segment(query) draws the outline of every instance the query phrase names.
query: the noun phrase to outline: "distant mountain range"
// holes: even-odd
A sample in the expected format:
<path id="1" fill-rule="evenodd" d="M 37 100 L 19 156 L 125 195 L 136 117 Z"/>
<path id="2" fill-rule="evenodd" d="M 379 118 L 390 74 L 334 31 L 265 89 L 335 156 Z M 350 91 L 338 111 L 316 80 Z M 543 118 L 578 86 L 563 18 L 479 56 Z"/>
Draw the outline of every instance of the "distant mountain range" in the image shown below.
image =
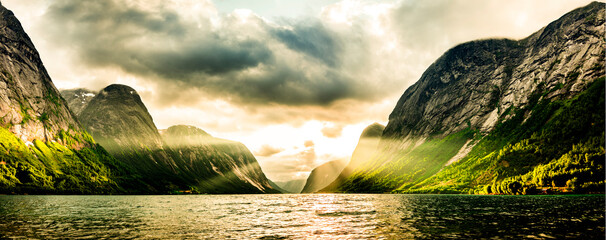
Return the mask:
<path id="1" fill-rule="evenodd" d="M 285 193 L 301 193 L 302 190 L 306 183 L 306 179 L 295 179 L 297 180 L 293 180 L 281 182 L 275 182 L 276 185 L 282 189 L 285 190 Z"/>
<path id="2" fill-rule="evenodd" d="M 33 44 L 12 12 L 0 5 L 0 120 L 0 193 L 83 193 L 87 194 L 134 193 L 278 193 L 271 186 L 251 152 L 241 143 L 215 138 L 203 131 L 191 126 L 172 126 L 160 134 L 146 108 L 135 90 L 125 85 L 111 85 L 98 92 L 80 89 L 62 91 L 63 97 L 53 84 L 41 61 Z"/>
<path id="3" fill-rule="evenodd" d="M 161 192 L 222 193 L 277 193 L 278 191 L 272 188 L 253 155 L 242 143 L 215 138 L 204 131 L 192 126 L 178 125 L 159 132 L 137 92 L 129 86 L 113 84 L 97 93 L 81 89 L 61 91 L 70 104 L 70 108 L 81 109 L 77 117 L 93 138 L 111 154 L 138 174 L 149 187 L 144 191 Z"/>

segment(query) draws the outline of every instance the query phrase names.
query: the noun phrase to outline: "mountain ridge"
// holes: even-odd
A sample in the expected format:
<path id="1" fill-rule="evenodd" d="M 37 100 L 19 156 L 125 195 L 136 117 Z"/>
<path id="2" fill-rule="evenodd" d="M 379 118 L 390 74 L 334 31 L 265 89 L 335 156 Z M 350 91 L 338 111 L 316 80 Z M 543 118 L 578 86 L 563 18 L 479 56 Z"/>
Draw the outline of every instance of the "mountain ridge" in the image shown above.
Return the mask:
<path id="1" fill-rule="evenodd" d="M 125 85 L 117 84 L 111 84 L 103 89 L 87 103 L 77 99 L 70 102 L 79 106 L 84 102 L 83 109 L 78 116 L 82 123 L 95 139 L 115 157 L 123 162 L 139 173 L 145 181 L 150 184 L 151 192 L 234 193 L 273 193 L 278 191 L 273 189 L 253 155 L 242 143 L 212 137 L 205 131 L 193 126 L 181 125 L 172 126 L 164 130 L 158 130 L 153 121 L 152 117 L 135 89 Z M 64 94 L 72 94 L 77 90 L 63 90 Z"/>
<path id="2" fill-rule="evenodd" d="M 586 6 L 573 10 L 540 30 L 521 40 L 495 39 L 472 41 L 455 46 L 435 61 L 423 74 L 419 80 L 405 91 L 391 114 L 376 153 L 365 168 L 358 171 L 337 188 L 340 192 L 398 192 L 419 193 L 430 192 L 519 194 L 532 192 L 538 188 L 565 187 L 569 190 L 590 191 L 605 181 L 598 174 L 604 171 L 603 166 L 593 158 L 585 163 L 580 163 L 574 146 L 585 146 L 588 156 L 603 155 L 604 150 L 594 141 L 603 141 L 603 128 L 594 127 L 604 120 L 603 107 L 594 107 L 601 101 L 595 84 L 600 85 L 604 75 L 604 3 L 594 2 Z M 557 167 L 563 161 L 583 169 L 583 164 L 592 164 L 586 176 Z M 548 166 L 564 180 L 554 180 L 550 187 L 543 185 L 553 177 L 534 175 Z M 580 111 L 569 106 L 588 108 L 589 112 Z M 587 129 L 591 134 L 575 131 L 575 129 Z M 546 142 L 562 147 L 554 150 Z M 519 160 L 518 155 L 524 155 L 529 161 Z M 530 149 L 544 153 L 531 155 Z M 574 177 L 578 182 L 576 187 L 571 181 Z M 566 131 L 570 136 L 559 136 Z M 592 104 L 587 99 L 596 100 Z"/>

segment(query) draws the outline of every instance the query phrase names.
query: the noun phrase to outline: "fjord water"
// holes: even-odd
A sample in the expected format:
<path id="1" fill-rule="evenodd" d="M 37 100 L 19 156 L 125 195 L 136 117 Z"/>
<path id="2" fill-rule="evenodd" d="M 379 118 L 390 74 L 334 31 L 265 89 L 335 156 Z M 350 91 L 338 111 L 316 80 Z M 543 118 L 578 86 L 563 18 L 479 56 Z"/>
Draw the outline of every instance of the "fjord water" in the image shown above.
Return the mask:
<path id="1" fill-rule="evenodd" d="M 298 195 L 201 195 L 153 196 L 0 196 L 0 238 L 83 238 L 206 239 L 284 239 L 319 238 L 323 239 L 364 238 L 408 239 L 413 238 L 567 238 L 604 239 L 605 195 L 555 196 L 483 196 L 451 195 L 396 195 L 304 194 Z"/>

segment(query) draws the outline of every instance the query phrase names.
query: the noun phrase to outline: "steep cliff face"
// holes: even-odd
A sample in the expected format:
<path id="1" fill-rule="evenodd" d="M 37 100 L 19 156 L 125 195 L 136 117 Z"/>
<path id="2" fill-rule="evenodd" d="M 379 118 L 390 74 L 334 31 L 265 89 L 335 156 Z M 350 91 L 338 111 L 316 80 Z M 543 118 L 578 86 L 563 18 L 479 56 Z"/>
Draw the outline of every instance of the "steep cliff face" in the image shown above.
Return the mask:
<path id="1" fill-rule="evenodd" d="M 570 98 L 586 88 L 592 80 L 604 74 L 603 64 L 604 58 L 604 10 L 602 4 L 594 3 L 584 8 L 573 11 L 528 37 L 519 41 L 504 39 L 480 40 L 459 45 L 448 51 L 426 70 L 418 82 L 406 90 L 389 117 L 389 121 L 384 133 L 384 138 L 392 138 L 404 141 L 420 137 L 427 137 L 433 134 L 445 136 L 470 127 L 486 132 L 492 130 L 503 113 L 510 108 L 522 108 L 528 105 L 533 92 L 558 88 L 542 99 L 557 99 Z"/>
<path id="2" fill-rule="evenodd" d="M 372 157 L 377 150 L 385 126 L 378 123 L 373 123 L 364 129 L 361 135 L 358 143 L 353 153 L 350 161 L 347 165 L 332 182 L 318 192 L 337 192 L 340 185 L 341 185 L 356 171 L 362 171 L 365 169 L 365 165 Z"/>
<path id="3" fill-rule="evenodd" d="M 0 5 L 0 193 L 107 193 L 124 191 L 117 184 L 131 173 L 122 168 L 120 164 L 93 141 L 91 137 L 84 131 L 69 110 L 64 100 L 56 89 L 43 65 L 33 44 L 12 12 Z"/>
<path id="4" fill-rule="evenodd" d="M 162 132 L 162 136 L 165 140 L 166 144 L 182 162 L 179 166 L 183 173 L 188 173 L 190 179 L 197 182 L 198 191 L 212 193 L 278 193 L 271 186 L 269 181 L 264 174 L 260 166 L 248 148 L 241 143 L 212 137 L 204 131 L 196 127 L 183 125 L 172 126 Z"/>
<path id="5" fill-rule="evenodd" d="M 273 193 L 277 191 L 272 188 L 253 155 L 243 144 L 213 137 L 204 131 L 192 126 L 179 125 L 160 131 L 156 127 L 152 118 L 137 92 L 129 86 L 114 84 L 103 89 L 85 105 L 78 118 L 95 139 L 113 155 L 139 174 L 142 178 L 152 188 L 145 191 L 164 193 L 172 191 L 189 191 L 201 193 Z M 84 101 L 80 100 L 69 101 L 78 107 Z M 62 93 L 80 96 L 72 90 L 67 90 Z"/>
<path id="6" fill-rule="evenodd" d="M 24 31 L 12 12 L 1 6 L 0 13 L 0 76 L 4 80 L 0 82 L 0 110 L 1 114 L 0 123 L 25 142 L 32 141 L 36 139 L 47 141 L 58 140 L 57 136 L 60 131 L 69 129 L 71 134 L 78 134 L 81 130 L 79 125 L 68 109 L 58 90 L 54 86 L 48 74 L 41 61 L 38 53 L 30 39 Z"/>
<path id="7" fill-rule="evenodd" d="M 521 179 L 527 173 L 550 162 L 554 158 L 559 159 L 571 150 L 573 145 L 584 144 L 603 132 L 603 126 L 594 129 L 598 122 L 603 122 L 604 116 L 597 88 L 591 85 L 599 85 L 604 74 L 605 41 L 604 36 L 604 4 L 595 2 L 585 7 L 574 10 L 523 40 L 496 39 L 475 41 L 459 45 L 448 51 L 429 67 L 418 81 L 406 90 L 389 117 L 389 122 L 384 131 L 378 154 L 373 155 L 369 170 L 349 178 L 340 190 L 349 191 L 382 192 L 395 190 L 406 191 L 413 189 L 440 189 L 437 185 L 463 191 L 475 191 L 479 186 L 509 181 L 517 176 Z M 544 153 L 532 155 L 533 160 L 524 161 L 485 158 L 493 153 L 499 155 L 516 145 L 532 145 Z M 465 179 L 443 176 L 445 172 L 454 173 L 457 169 L 473 176 Z M 563 146 L 561 150 L 554 150 L 542 144 L 547 141 Z M 580 99 L 595 98 L 593 103 L 579 103 Z M 604 170 L 602 164 L 593 169 L 596 174 Z M 564 136 L 555 135 L 558 131 L 568 132 L 572 135 Z M 562 116 L 588 120 L 575 122 Z M 575 132 L 570 129 L 583 129 L 588 132 Z M 521 153 L 512 150 L 511 156 Z M 531 185 L 529 180 L 520 185 Z M 562 185 L 559 180 L 552 185 Z M 596 132 L 596 136 L 585 133 Z M 587 109 L 574 109 L 570 106 Z"/>

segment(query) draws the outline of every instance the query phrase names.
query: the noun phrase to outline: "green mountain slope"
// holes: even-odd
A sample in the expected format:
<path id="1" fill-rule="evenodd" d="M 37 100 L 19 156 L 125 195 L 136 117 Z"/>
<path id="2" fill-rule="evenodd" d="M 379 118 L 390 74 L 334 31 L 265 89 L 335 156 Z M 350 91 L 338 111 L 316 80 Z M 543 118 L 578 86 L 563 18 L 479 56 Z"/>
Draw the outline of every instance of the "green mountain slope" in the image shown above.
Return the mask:
<path id="1" fill-rule="evenodd" d="M 604 58 L 605 54 L 604 24 L 605 4 L 594 2 L 584 7 L 574 10 L 523 40 L 491 39 L 461 44 L 448 51 L 427 69 L 419 81 L 406 90 L 391 114 L 376 152 L 363 167 L 357 168 L 352 175 L 337 187 L 337 191 L 348 192 L 456 193 L 530 194 L 545 191 L 604 192 Z"/>
<path id="2" fill-rule="evenodd" d="M 358 143 L 353 153 L 350 161 L 347 165 L 336 178 L 332 182 L 318 192 L 334 192 L 338 191 L 339 186 L 345 182 L 354 172 L 357 168 L 359 172 L 366 164 L 368 160 L 372 157 L 376 150 L 381 138 L 385 126 L 378 123 L 373 123 L 364 129 L 361 135 Z"/>
<path id="3" fill-rule="evenodd" d="M 12 12 L 0 5 L 0 193 L 123 193 L 133 188 L 138 188 L 142 186 L 135 175 L 113 158 L 84 131 L 69 109 L 48 75 L 33 44 Z"/>

